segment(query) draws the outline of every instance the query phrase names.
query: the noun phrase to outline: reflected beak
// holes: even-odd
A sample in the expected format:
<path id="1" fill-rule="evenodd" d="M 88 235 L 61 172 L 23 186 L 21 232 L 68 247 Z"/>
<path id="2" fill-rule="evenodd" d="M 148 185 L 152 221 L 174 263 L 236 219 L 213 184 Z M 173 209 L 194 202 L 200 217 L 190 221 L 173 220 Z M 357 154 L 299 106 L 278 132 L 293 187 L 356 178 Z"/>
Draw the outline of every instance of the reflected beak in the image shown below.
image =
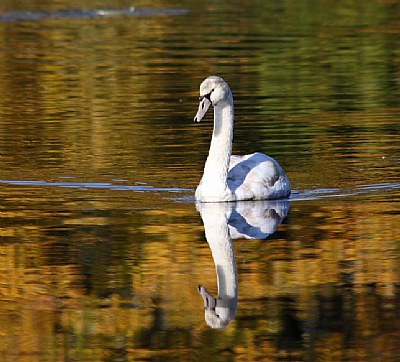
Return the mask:
<path id="1" fill-rule="evenodd" d="M 210 106 L 212 104 L 209 98 L 209 96 L 202 96 L 198 99 L 200 99 L 200 102 L 198 110 L 196 115 L 194 118 L 194 122 L 199 122 L 202 120 Z"/>
<path id="2" fill-rule="evenodd" d="M 204 304 L 204 308 L 207 310 L 215 310 L 216 304 L 217 304 L 216 299 L 212 297 L 212 296 L 203 286 L 199 285 L 197 288 L 200 295 L 202 296 Z"/>

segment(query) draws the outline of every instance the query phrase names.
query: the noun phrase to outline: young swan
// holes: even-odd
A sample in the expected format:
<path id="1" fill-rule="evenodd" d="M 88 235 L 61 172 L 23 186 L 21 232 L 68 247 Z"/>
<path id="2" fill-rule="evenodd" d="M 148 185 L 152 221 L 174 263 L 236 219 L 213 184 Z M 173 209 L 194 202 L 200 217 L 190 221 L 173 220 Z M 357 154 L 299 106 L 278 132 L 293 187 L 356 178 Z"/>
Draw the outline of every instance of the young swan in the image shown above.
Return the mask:
<path id="1" fill-rule="evenodd" d="M 246 200 L 261 200 L 286 198 L 290 193 L 289 180 L 276 160 L 262 153 L 255 153 L 243 156 L 231 156 L 232 148 L 234 117 L 233 97 L 229 86 L 222 78 L 215 76 L 210 76 L 203 81 L 200 86 L 200 102 L 198 112 L 194 118 L 194 122 L 200 122 L 212 104 L 214 108 L 214 128 L 208 157 L 205 164 L 203 176 L 196 190 L 195 195 L 196 200 L 202 202 L 220 202 Z"/>

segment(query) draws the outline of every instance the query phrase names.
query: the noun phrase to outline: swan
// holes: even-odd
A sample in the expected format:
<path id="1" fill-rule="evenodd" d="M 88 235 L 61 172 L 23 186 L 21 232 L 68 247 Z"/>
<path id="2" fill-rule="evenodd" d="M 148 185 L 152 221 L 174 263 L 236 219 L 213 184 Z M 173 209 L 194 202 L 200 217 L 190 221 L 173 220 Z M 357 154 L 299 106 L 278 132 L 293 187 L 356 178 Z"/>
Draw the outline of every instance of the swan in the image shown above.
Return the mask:
<path id="1" fill-rule="evenodd" d="M 200 103 L 194 122 L 201 122 L 211 104 L 214 108 L 214 127 L 208 156 L 205 164 L 202 178 L 196 190 L 195 195 L 196 200 L 202 202 L 219 202 L 249 200 L 261 200 L 286 198 L 290 193 L 289 181 L 284 171 L 275 159 L 259 152 L 243 156 L 232 155 L 232 148 L 234 117 L 233 95 L 228 85 L 222 78 L 216 76 L 210 76 L 203 81 L 200 86 Z"/>
<path id="2" fill-rule="evenodd" d="M 206 239 L 210 248 L 215 267 L 217 277 L 218 295 L 215 299 L 203 285 L 198 285 L 198 291 L 203 300 L 206 323 L 211 327 L 217 329 L 226 328 L 234 317 L 237 308 L 238 298 L 238 279 L 232 239 L 242 238 L 253 239 L 265 239 L 275 232 L 277 228 L 288 214 L 289 204 L 288 200 L 274 200 L 270 201 L 256 201 L 217 203 L 196 203 L 196 207 L 200 214 L 204 225 Z"/>

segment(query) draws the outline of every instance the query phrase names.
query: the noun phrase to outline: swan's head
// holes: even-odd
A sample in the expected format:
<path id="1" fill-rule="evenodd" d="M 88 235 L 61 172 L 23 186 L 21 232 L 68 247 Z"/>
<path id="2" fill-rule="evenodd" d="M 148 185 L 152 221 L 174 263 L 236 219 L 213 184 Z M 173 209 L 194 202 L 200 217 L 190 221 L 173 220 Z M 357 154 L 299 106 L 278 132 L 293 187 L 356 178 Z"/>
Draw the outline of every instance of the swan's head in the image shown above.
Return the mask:
<path id="1" fill-rule="evenodd" d="M 216 329 L 223 329 L 227 327 L 235 315 L 237 303 L 237 298 L 215 299 L 203 286 L 199 285 L 198 288 L 198 292 L 202 297 L 204 302 L 205 316 L 205 321 L 211 328 Z"/>
<path id="2" fill-rule="evenodd" d="M 217 76 L 210 76 L 203 81 L 200 86 L 200 96 L 199 98 L 200 102 L 198 111 L 194 119 L 195 122 L 200 122 L 206 113 L 210 105 L 217 106 L 221 105 L 232 104 L 233 100 L 232 94 L 230 89 L 227 83 L 221 78 Z"/>

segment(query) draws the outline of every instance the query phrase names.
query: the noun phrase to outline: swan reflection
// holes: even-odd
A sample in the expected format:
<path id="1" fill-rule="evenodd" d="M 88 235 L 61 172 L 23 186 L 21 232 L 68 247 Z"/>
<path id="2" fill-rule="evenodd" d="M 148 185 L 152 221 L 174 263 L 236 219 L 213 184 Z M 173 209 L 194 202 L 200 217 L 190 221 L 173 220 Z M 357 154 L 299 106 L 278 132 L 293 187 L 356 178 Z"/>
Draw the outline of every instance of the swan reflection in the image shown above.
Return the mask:
<path id="1" fill-rule="evenodd" d="M 206 322 L 210 327 L 220 329 L 225 328 L 233 318 L 236 311 L 238 294 L 237 274 L 232 239 L 240 238 L 257 239 L 264 239 L 271 235 L 286 216 L 289 208 L 289 202 L 285 200 L 277 200 L 275 201 L 248 201 L 233 203 L 199 203 L 195 206 L 200 213 L 204 225 L 206 238 L 210 248 L 216 269 L 218 289 L 218 295 L 215 299 L 204 286 L 199 285 L 198 290 L 204 301 L 205 315 Z"/>

